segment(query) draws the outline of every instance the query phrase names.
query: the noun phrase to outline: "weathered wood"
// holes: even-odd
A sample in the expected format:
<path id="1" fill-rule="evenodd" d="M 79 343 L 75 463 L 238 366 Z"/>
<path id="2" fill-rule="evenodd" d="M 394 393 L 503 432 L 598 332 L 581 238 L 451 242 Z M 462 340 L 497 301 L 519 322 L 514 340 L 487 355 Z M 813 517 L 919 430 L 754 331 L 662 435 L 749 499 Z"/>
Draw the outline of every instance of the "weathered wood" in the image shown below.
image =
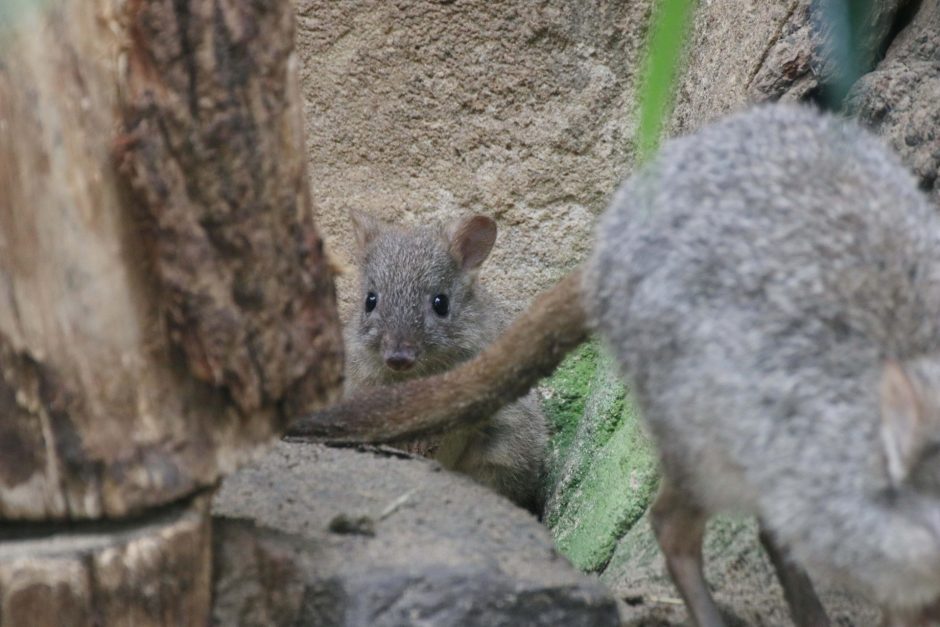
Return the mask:
<path id="1" fill-rule="evenodd" d="M 145 242 L 159 280 L 171 336 L 183 350 L 192 373 L 203 380 L 225 387 L 243 410 L 250 411 L 285 397 L 296 407 L 322 399 L 335 381 L 319 358 L 325 348 L 336 352 L 334 319 L 331 275 L 325 271 L 322 243 L 313 226 L 303 141 L 302 102 L 297 87 L 293 48 L 294 11 L 290 2 L 223 2 L 208 0 L 129 0 L 130 40 L 124 109 L 127 134 L 121 143 L 123 166 L 142 205 L 142 217 L 152 235 Z M 321 369 L 319 376 L 308 373 L 313 366 Z"/>
<path id="2" fill-rule="evenodd" d="M 312 409 L 329 399 L 340 381 L 340 340 L 331 277 L 313 221 L 304 160 L 300 99 L 292 50 L 293 22 L 291 3 L 226 0 L 53 0 L 22 11 L 0 31 L 0 520 L 87 519 L 128 516 L 181 498 L 215 482 L 279 433 L 292 413 Z"/>
<path id="3" fill-rule="evenodd" d="M 9 529 L 0 529 L 0 627 L 47 627 L 107 625 L 163 626 L 208 625 L 211 594 L 211 527 L 208 512 L 208 497 L 201 497 L 183 507 L 171 508 L 142 522 L 119 523 L 86 523 L 71 531 L 57 532 L 43 528 L 31 530 L 29 537 L 12 538 Z"/>

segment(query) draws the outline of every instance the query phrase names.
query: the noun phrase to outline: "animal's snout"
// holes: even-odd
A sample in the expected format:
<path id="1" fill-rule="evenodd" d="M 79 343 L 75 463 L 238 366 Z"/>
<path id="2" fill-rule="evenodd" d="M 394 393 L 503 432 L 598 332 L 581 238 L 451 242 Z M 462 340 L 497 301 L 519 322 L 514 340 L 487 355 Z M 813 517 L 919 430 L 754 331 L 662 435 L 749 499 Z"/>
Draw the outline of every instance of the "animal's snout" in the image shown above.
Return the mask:
<path id="1" fill-rule="evenodd" d="M 417 350 L 414 346 L 406 345 L 402 345 L 390 350 L 385 351 L 384 358 L 386 365 L 390 368 L 397 371 L 406 371 L 412 368 L 415 364 L 417 357 Z"/>

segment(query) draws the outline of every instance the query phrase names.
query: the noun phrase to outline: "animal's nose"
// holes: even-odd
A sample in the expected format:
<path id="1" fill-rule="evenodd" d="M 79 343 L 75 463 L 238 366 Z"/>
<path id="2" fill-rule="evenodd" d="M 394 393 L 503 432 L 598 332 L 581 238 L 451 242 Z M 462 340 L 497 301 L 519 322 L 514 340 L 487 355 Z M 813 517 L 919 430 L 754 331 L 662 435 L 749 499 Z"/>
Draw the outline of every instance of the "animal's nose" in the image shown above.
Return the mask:
<path id="1" fill-rule="evenodd" d="M 396 371 L 405 371 L 411 369 L 415 363 L 417 355 L 415 348 L 408 346 L 403 346 L 387 352 L 384 357 L 386 365 Z"/>

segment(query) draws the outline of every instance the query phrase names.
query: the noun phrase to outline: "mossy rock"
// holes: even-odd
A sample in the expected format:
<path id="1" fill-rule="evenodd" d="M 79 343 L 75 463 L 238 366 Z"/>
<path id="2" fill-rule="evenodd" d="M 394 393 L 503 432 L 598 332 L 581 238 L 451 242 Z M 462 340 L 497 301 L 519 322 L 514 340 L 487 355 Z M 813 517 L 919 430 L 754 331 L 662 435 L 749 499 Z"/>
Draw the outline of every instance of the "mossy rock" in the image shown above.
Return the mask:
<path id="1" fill-rule="evenodd" d="M 567 359 L 542 388 L 543 405 L 555 429 L 546 481 L 547 500 L 544 520 L 554 535 L 558 549 L 582 570 L 596 572 L 601 571 L 612 555 L 618 541 L 644 513 L 654 492 L 657 479 L 655 455 L 611 358 L 592 341 Z"/>

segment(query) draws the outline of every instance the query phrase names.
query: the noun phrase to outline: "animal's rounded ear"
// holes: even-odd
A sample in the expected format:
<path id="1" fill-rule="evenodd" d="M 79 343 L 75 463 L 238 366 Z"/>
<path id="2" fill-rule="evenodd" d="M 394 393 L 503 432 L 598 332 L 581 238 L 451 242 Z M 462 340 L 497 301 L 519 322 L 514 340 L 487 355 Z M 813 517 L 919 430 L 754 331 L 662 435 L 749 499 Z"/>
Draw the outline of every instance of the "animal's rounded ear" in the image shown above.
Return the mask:
<path id="1" fill-rule="evenodd" d="M 358 248 L 361 254 L 365 249 L 385 227 L 384 223 L 373 215 L 363 211 L 351 209 L 349 215 Z"/>
<path id="2" fill-rule="evenodd" d="M 478 268 L 489 255 L 495 242 L 497 231 L 496 222 L 489 217 L 482 215 L 476 215 L 456 222 L 449 230 L 450 251 L 462 270 L 472 270 Z"/>
<path id="3" fill-rule="evenodd" d="M 924 419 L 924 408 L 922 396 L 915 383 L 901 365 L 894 361 L 888 361 L 883 368 L 880 386 L 880 398 L 882 423 L 881 428 L 882 442 L 887 462 L 889 476 L 895 485 L 901 484 L 907 477 L 915 464 L 921 447 L 921 436 Z"/>

